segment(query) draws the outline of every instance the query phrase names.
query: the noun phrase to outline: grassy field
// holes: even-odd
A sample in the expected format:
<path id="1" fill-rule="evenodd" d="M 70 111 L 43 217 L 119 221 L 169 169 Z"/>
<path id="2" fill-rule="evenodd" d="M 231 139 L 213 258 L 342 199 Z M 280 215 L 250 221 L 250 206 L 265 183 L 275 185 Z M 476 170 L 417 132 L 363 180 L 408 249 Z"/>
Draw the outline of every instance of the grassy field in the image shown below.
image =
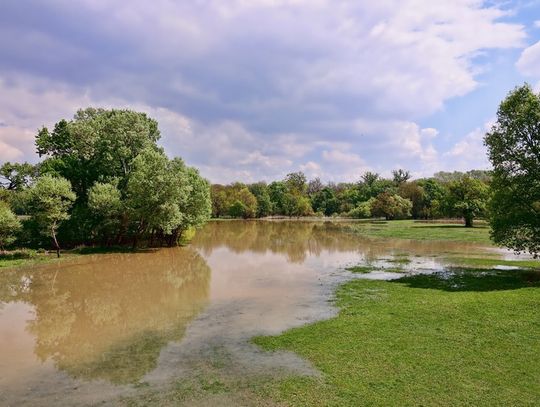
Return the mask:
<path id="1" fill-rule="evenodd" d="M 460 269 L 453 275 L 419 275 L 392 281 L 376 281 L 356 280 L 341 287 L 337 294 L 337 304 L 341 309 L 338 317 L 286 332 L 280 336 L 254 338 L 255 343 L 270 351 L 284 349 L 295 352 L 313 363 L 324 374 L 322 379 L 293 377 L 268 385 L 265 391 L 270 398 L 295 406 L 351 406 L 412 405 L 435 406 L 465 405 L 476 406 L 527 406 L 540 405 L 540 288 L 540 273 L 531 271 L 494 271 L 487 274 L 485 269 Z"/>
<path id="2" fill-rule="evenodd" d="M 455 241 L 474 243 L 485 245 L 493 245 L 489 237 L 489 228 L 487 225 L 478 223 L 474 228 L 466 228 L 462 225 L 458 224 L 426 223 L 416 222 L 412 220 L 398 220 L 396 221 L 381 221 L 365 223 L 359 223 L 352 227 L 354 232 L 362 235 L 385 238 L 395 238 L 419 240 L 432 240 Z"/>

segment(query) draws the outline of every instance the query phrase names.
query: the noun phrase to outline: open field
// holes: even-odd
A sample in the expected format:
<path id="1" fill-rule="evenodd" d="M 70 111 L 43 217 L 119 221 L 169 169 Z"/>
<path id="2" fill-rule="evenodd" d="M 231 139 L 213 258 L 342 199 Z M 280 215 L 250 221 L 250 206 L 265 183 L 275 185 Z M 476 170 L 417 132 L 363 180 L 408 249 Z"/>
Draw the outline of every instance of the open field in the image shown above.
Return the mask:
<path id="1" fill-rule="evenodd" d="M 411 220 L 397 220 L 391 221 L 362 222 L 352 227 L 355 232 L 363 235 L 377 237 L 422 240 L 440 240 L 476 243 L 484 245 L 492 245 L 489 236 L 489 228 L 485 223 L 477 222 L 473 228 L 466 228 L 462 224 L 450 223 L 442 223 L 418 222 Z"/>
<path id="2" fill-rule="evenodd" d="M 494 271 L 486 275 L 485 270 L 461 269 L 451 278 L 442 274 L 411 276 L 392 281 L 353 281 L 342 286 L 337 293 L 337 305 L 342 309 L 336 318 L 291 330 L 277 337 L 256 337 L 255 342 L 269 351 L 286 349 L 298 353 L 314 364 L 324 374 L 322 379 L 293 377 L 271 384 L 266 390 L 269 396 L 293 406 L 433 405 L 531 406 L 540 404 L 540 357 L 538 350 L 540 343 L 540 273 L 527 271 Z"/>

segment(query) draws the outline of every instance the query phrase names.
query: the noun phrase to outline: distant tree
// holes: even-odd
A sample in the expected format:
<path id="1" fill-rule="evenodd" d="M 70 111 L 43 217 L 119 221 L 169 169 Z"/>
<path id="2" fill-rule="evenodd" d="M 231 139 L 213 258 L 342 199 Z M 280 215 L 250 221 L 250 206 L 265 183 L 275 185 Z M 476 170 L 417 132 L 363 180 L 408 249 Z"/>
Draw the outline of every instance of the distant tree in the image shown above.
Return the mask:
<path id="1" fill-rule="evenodd" d="M 5 162 L 0 168 L 0 185 L 4 188 L 10 191 L 19 191 L 29 186 L 31 182 L 37 175 L 36 167 L 28 163 L 17 163 Z"/>
<path id="2" fill-rule="evenodd" d="M 402 169 L 397 169 L 399 170 L 394 170 L 392 171 L 394 183 L 399 186 L 403 183 L 407 182 L 411 177 L 410 172 Z"/>
<path id="3" fill-rule="evenodd" d="M 362 178 L 362 180 L 367 186 L 371 187 L 375 182 L 376 181 L 380 179 L 380 178 L 379 174 L 372 172 L 368 171 L 363 174 L 361 178 Z"/>
<path id="4" fill-rule="evenodd" d="M 442 216 L 442 211 L 446 193 L 444 186 L 439 181 L 429 178 L 431 179 L 423 179 L 418 181 L 418 185 L 423 189 L 423 207 L 421 217 L 428 219 Z"/>
<path id="5" fill-rule="evenodd" d="M 212 216 L 218 218 L 218 217 L 226 215 L 228 210 L 228 198 L 227 189 L 224 185 L 214 184 L 211 187 Z"/>
<path id="6" fill-rule="evenodd" d="M 416 219 L 420 218 L 424 215 L 425 211 L 425 206 L 426 202 L 424 189 L 416 182 L 403 182 L 399 184 L 398 192 L 401 197 L 411 200 L 412 206 L 412 217 Z"/>
<path id="7" fill-rule="evenodd" d="M 272 213 L 275 215 L 285 214 L 285 195 L 287 192 L 287 188 L 284 182 L 279 181 L 275 181 L 268 185 L 270 186 L 268 188 L 272 204 Z"/>
<path id="8" fill-rule="evenodd" d="M 311 203 L 314 211 L 317 212 L 322 212 L 325 216 L 329 216 L 339 211 L 339 203 L 336 197 L 334 190 L 328 187 L 326 187 L 312 197 Z"/>
<path id="9" fill-rule="evenodd" d="M 10 245 L 15 241 L 15 237 L 18 232 L 21 228 L 21 224 L 17 217 L 11 210 L 9 206 L 5 202 L 0 202 L 0 250 L 4 251 L 6 246 Z"/>
<path id="10" fill-rule="evenodd" d="M 240 184 L 235 187 L 236 189 L 233 195 L 233 200 L 232 204 L 229 208 L 228 212 L 229 216 L 234 217 L 251 218 L 255 218 L 257 214 L 257 201 L 256 197 L 252 194 L 246 186 Z"/>
<path id="11" fill-rule="evenodd" d="M 448 184 L 448 195 L 445 202 L 447 213 L 451 216 L 460 216 L 464 218 L 466 227 L 472 227 L 474 218 L 481 216 L 486 214 L 486 210 L 489 191 L 487 185 L 480 181 L 469 177 L 465 175 L 459 179 Z"/>
<path id="12" fill-rule="evenodd" d="M 308 195 L 312 196 L 319 192 L 324 188 L 324 184 L 322 182 L 319 177 L 309 181 L 308 184 L 307 191 Z"/>
<path id="13" fill-rule="evenodd" d="M 490 224 L 492 229 L 491 236 L 495 242 L 518 251 L 527 251 L 537 257 L 540 253 L 540 94 L 535 94 L 528 84 L 513 90 L 499 106 L 496 123 L 484 138 L 489 157 L 494 169 L 491 187 L 493 192 L 490 202 Z"/>
<path id="14" fill-rule="evenodd" d="M 35 183 L 30 189 L 28 195 L 28 206 L 30 214 L 44 235 L 52 238 L 57 253 L 57 257 L 60 257 L 60 246 L 57 237 L 58 226 L 69 218 L 69 210 L 76 198 L 76 194 L 72 191 L 70 182 L 64 178 L 59 178 L 45 175 L 38 178 Z"/>
<path id="15" fill-rule="evenodd" d="M 249 187 L 250 192 L 256 197 L 257 203 L 257 217 L 265 217 L 271 215 L 272 211 L 272 204 L 269 192 L 268 187 L 263 181 L 258 183 L 252 184 Z"/>
<path id="16" fill-rule="evenodd" d="M 383 216 L 388 220 L 405 218 L 411 216 L 412 202 L 408 199 L 403 198 L 398 195 L 393 195 L 387 192 L 383 192 L 376 197 L 372 202 L 371 207 L 371 212 L 373 216 Z"/>
<path id="17" fill-rule="evenodd" d="M 376 198 L 370 198 L 370 200 L 363 202 L 360 203 L 354 208 L 347 213 L 347 216 L 353 218 L 361 219 L 370 218 L 372 214 L 371 208 L 375 199 Z"/>
<path id="18" fill-rule="evenodd" d="M 292 173 L 289 173 L 286 177 L 284 181 L 288 191 L 291 193 L 303 195 L 307 192 L 307 178 L 303 172 L 296 172 Z"/>

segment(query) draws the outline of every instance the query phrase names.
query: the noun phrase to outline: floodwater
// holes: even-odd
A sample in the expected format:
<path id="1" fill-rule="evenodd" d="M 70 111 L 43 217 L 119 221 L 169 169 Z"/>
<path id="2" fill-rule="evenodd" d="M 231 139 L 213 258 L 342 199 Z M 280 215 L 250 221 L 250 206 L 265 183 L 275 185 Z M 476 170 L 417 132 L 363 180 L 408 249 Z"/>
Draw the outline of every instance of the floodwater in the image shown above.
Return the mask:
<path id="1" fill-rule="evenodd" d="M 266 353 L 249 342 L 252 336 L 275 334 L 289 328 L 332 316 L 336 311 L 330 302 L 335 285 L 353 277 L 344 267 L 359 264 L 377 265 L 383 272 L 354 277 L 388 277 L 401 275 L 383 271 L 398 262 L 405 273 L 439 269 L 444 266 L 442 258 L 445 253 L 476 254 L 483 249 L 471 244 L 370 239 L 350 233 L 345 223 L 289 221 L 228 221 L 209 223 L 188 247 L 155 250 L 133 254 L 126 253 L 82 256 L 52 264 L 0 271 L 0 405 L 89 405 L 99 403 L 112 404 L 120 397 L 137 395 L 141 388 L 164 388 L 173 380 L 195 374 L 209 366 L 226 371 L 227 375 L 284 374 L 282 373 L 318 374 L 308 363 L 292 354 L 284 352 Z"/>

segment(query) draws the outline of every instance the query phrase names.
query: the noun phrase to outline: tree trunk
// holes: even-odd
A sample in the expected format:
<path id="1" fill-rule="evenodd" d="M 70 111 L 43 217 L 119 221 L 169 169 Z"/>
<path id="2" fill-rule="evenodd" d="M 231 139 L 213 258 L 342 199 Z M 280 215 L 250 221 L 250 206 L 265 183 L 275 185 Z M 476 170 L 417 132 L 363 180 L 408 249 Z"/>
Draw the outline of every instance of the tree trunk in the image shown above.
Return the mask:
<path id="1" fill-rule="evenodd" d="M 55 245 L 57 256 L 57 258 L 60 258 L 60 247 L 56 237 L 54 226 L 51 229 L 52 237 Z"/>
<path id="2" fill-rule="evenodd" d="M 469 215 L 467 215 L 464 217 L 465 221 L 465 227 L 473 227 L 473 217 Z"/>

